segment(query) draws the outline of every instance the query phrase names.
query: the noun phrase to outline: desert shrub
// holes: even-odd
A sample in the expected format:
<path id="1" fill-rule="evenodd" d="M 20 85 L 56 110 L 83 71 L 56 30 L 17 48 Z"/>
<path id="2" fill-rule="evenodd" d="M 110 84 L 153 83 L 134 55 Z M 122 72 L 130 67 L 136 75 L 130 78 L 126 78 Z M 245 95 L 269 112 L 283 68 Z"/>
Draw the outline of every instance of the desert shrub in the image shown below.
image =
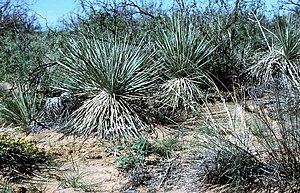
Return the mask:
<path id="1" fill-rule="evenodd" d="M 299 110 L 298 106 L 299 102 L 299 74 L 297 66 L 299 62 L 299 35 L 293 24 L 290 20 L 279 20 L 274 32 L 260 26 L 268 48 L 259 50 L 248 70 L 248 93 L 254 101 L 255 110 L 251 109 L 252 115 L 246 114 L 240 106 L 238 111 L 231 114 L 226 104 L 224 108 L 227 113 L 226 118 L 222 119 L 223 123 L 216 119 L 211 115 L 208 119 L 208 127 L 210 132 L 205 135 L 207 138 L 204 142 L 207 152 L 205 162 L 205 178 L 209 183 L 226 184 L 230 184 L 232 189 L 234 187 L 239 191 L 246 191 L 253 190 L 260 187 L 264 190 L 284 192 L 288 191 L 293 192 L 299 191 L 299 188 L 297 179 L 299 175 L 299 163 L 295 160 L 299 160 L 299 127 L 298 114 Z M 273 44 L 270 43 L 264 30 L 268 31 L 275 40 Z"/>
<path id="2" fill-rule="evenodd" d="M 244 1 L 227 1 L 227 2 L 216 0 L 217 1 L 212 1 L 203 9 L 199 9 L 194 16 L 196 21 L 194 21 L 195 25 L 200 32 L 205 35 L 212 45 L 217 47 L 210 57 L 211 61 L 209 65 L 205 65 L 204 69 L 212 74 L 212 77 L 219 88 L 227 91 L 232 89 L 233 83 L 239 83 L 240 75 L 248 65 L 249 61 L 249 58 L 253 56 L 255 50 L 259 49 L 262 50 L 266 49 L 267 47 L 260 34 L 259 28 L 254 21 L 256 16 L 262 24 L 268 23 L 268 20 L 265 16 L 265 6 L 263 1 L 254 1 L 250 2 Z"/>
<path id="3" fill-rule="evenodd" d="M 148 153 L 150 145 L 150 143 L 145 138 L 141 138 L 133 141 L 122 142 L 122 143 L 118 145 L 115 145 L 113 149 L 114 154 L 116 157 L 115 161 L 116 163 L 116 167 L 127 171 L 133 168 L 142 163 L 143 163 L 145 157 Z"/>
<path id="4" fill-rule="evenodd" d="M 120 169 L 126 170 L 126 171 L 130 170 L 134 170 L 140 167 L 145 163 L 145 159 L 148 155 L 153 154 L 163 157 L 167 157 L 171 155 L 175 151 L 183 150 L 181 149 L 183 148 L 179 145 L 179 141 L 175 138 L 168 138 L 161 140 L 150 140 L 144 137 L 139 139 L 131 141 L 124 141 L 121 143 L 115 144 L 112 150 L 115 157 L 116 166 Z"/>
<path id="5" fill-rule="evenodd" d="M 299 99 L 298 94 L 299 74 L 297 67 L 299 60 L 299 37 L 288 21 L 279 21 L 276 31 L 272 35 L 277 41 L 271 46 L 269 44 L 269 50 L 259 57 L 257 62 L 250 67 L 249 74 L 253 79 L 248 83 L 252 86 L 249 93 L 254 106 L 250 114 L 246 113 L 243 108 L 236 103 L 236 110 L 232 112 L 225 103 L 223 107 L 227 113 L 224 119 L 218 120 L 211 115 L 208 118 L 207 126 L 210 132 L 205 135 L 206 139 L 202 138 L 206 155 L 204 164 L 205 178 L 209 183 L 226 184 L 230 184 L 230 188 L 234 188 L 239 191 L 247 191 L 260 189 L 264 191 L 295 192 L 299 191 L 298 180 L 300 172 L 298 161 L 300 157 L 299 151 L 299 107 L 298 109 Z M 261 99 L 261 94 L 265 95 Z"/>
<path id="6" fill-rule="evenodd" d="M 44 152 L 40 151 L 36 145 L 32 142 L 21 138 L 12 136 L 6 133 L 0 133 L 0 162 L 1 174 L 8 178 L 12 181 L 17 180 L 21 178 L 27 177 L 27 175 L 32 175 L 34 171 L 38 169 L 40 164 L 46 162 L 46 157 Z"/>
<path id="7" fill-rule="evenodd" d="M 26 84 L 32 87 L 39 87 L 39 91 L 49 94 L 49 86 L 52 81 L 52 75 L 56 63 L 54 62 L 57 58 L 58 48 L 59 44 L 64 41 L 62 37 L 68 34 L 61 31 L 57 32 L 54 30 L 42 31 L 37 19 L 37 16 L 31 11 L 28 3 L 24 1 L 17 1 L 5 0 L 0 2 L 0 35 L 1 39 L 0 46 L 0 56 L 1 60 L 0 67 L 0 81 L 11 83 L 18 81 L 22 84 Z"/>
<path id="8" fill-rule="evenodd" d="M 182 148 L 179 144 L 179 143 L 178 139 L 174 138 L 165 138 L 167 139 L 160 140 L 156 140 L 152 142 L 151 141 L 150 147 L 148 151 L 150 153 L 156 154 L 162 156 L 169 156 L 174 151 L 182 150 Z"/>
<path id="9" fill-rule="evenodd" d="M 154 53 L 150 44 L 139 41 L 138 42 L 130 41 L 126 37 L 107 37 L 107 39 L 98 39 L 81 36 L 79 40 L 71 39 L 66 47 L 62 51 L 62 55 L 63 59 L 60 63 L 65 70 L 70 82 L 85 93 L 89 93 L 93 97 L 85 101 L 83 105 L 76 110 L 72 115 L 65 131 L 71 131 L 86 136 L 96 131 L 98 136 L 106 138 L 138 137 L 143 132 L 149 130 L 150 126 L 147 121 L 147 107 L 146 100 L 156 86 L 158 65 L 154 62 L 153 57 Z"/>
<path id="10" fill-rule="evenodd" d="M 45 54 L 46 49 L 43 49 L 45 45 L 45 42 L 39 40 L 42 39 L 43 35 L 38 33 L 39 27 L 34 14 L 29 14 L 29 10 L 28 5 L 24 2 L 15 2 L 7 0 L 0 2 L 0 31 L 1 43 L 0 56 L 1 60 L 0 69 L 1 80 L 10 81 L 14 81 L 17 79 L 22 81 L 27 80 L 31 69 L 35 66 L 42 62 Z"/>

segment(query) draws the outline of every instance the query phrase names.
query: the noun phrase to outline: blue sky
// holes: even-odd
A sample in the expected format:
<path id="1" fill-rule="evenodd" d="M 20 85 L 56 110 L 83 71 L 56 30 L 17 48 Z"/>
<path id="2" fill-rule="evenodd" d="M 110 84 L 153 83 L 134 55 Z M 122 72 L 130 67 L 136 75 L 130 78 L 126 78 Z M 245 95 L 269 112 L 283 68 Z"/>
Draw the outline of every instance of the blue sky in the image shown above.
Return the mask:
<path id="1" fill-rule="evenodd" d="M 48 26 L 52 26 L 56 25 L 58 20 L 64 17 L 67 17 L 73 11 L 77 8 L 79 7 L 78 1 L 74 0 L 27 0 L 30 2 L 31 8 L 33 11 L 37 13 L 39 18 L 39 21 L 43 26 L 46 22 L 45 18 L 46 20 L 47 18 Z"/>
<path id="2" fill-rule="evenodd" d="M 67 17 L 73 11 L 80 6 L 78 0 L 27 0 L 31 5 L 31 9 L 41 16 L 42 18 L 39 18 L 40 23 L 44 26 L 46 21 L 44 18 L 46 18 L 48 22 L 48 25 L 52 27 L 56 25 L 58 20 L 64 17 Z M 265 0 L 266 4 L 269 9 L 273 6 L 271 5 L 276 5 L 277 1 L 278 0 Z M 170 0 L 165 0 L 168 1 Z"/>

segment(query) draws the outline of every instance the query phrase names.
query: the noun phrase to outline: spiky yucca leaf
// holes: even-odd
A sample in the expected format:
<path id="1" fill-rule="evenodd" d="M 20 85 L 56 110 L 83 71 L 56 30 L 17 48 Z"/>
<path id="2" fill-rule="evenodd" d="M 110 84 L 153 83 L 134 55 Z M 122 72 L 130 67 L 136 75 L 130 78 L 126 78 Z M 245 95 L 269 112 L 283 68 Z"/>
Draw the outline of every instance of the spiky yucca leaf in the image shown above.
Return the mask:
<path id="1" fill-rule="evenodd" d="M 143 45 L 142 41 L 136 44 L 129 42 L 126 37 L 122 40 L 115 38 L 110 38 L 107 40 L 88 39 L 84 37 L 80 41 L 70 40 L 67 49 L 62 52 L 64 60 L 59 63 L 70 72 L 69 78 L 78 82 L 79 86 L 83 87 L 88 91 L 94 93 L 94 98 L 88 100 L 77 110 L 73 114 L 69 123 L 70 128 L 74 131 L 84 135 L 88 135 L 95 131 L 100 137 L 125 137 L 129 135 L 136 137 L 148 127 L 140 112 L 143 107 L 137 108 L 136 101 L 142 102 L 155 86 L 158 66 L 152 60 L 153 53 L 150 45 Z"/>
<path id="2" fill-rule="evenodd" d="M 208 56 L 215 50 L 206 39 L 200 33 L 193 25 L 189 18 L 185 17 L 180 14 L 176 14 L 171 17 L 166 19 L 165 28 L 161 29 L 156 35 L 157 38 L 156 41 L 159 51 L 158 52 L 162 58 L 165 70 L 170 78 L 180 78 L 188 76 L 195 74 L 199 75 L 199 71 L 201 74 L 201 67 L 209 61 Z"/>
<path id="3" fill-rule="evenodd" d="M 0 104 L 0 107 L 2 106 L 2 109 L 0 108 L 0 118 L 1 118 L 7 123 L 12 123 L 14 124 L 28 126 L 36 117 L 41 104 L 41 101 L 36 92 L 29 89 L 19 83 L 17 83 L 17 87 L 16 88 L 13 92 L 13 97 L 12 99 L 8 99 L 2 102 L 4 104 Z"/>
<path id="4" fill-rule="evenodd" d="M 299 62 L 300 58 L 300 34 L 298 30 L 293 28 L 293 27 L 290 20 L 285 21 L 279 20 L 276 33 L 275 35 L 279 43 L 280 49 L 280 55 L 282 55 L 286 61 L 293 62 Z"/>
<path id="5" fill-rule="evenodd" d="M 162 59 L 162 63 L 165 77 L 165 83 L 161 86 L 162 95 L 160 96 L 162 103 L 172 108 L 172 111 L 182 110 L 189 106 L 189 109 L 195 109 L 194 106 L 202 96 L 200 91 L 200 87 L 206 84 L 213 85 L 213 82 L 203 70 L 202 66 L 209 62 L 209 56 L 215 50 L 205 39 L 205 37 L 202 37 L 198 30 L 193 26 L 191 21 L 186 17 L 180 14 L 176 14 L 166 20 L 165 26 L 156 35 L 156 44 L 158 48 L 158 53 Z"/>

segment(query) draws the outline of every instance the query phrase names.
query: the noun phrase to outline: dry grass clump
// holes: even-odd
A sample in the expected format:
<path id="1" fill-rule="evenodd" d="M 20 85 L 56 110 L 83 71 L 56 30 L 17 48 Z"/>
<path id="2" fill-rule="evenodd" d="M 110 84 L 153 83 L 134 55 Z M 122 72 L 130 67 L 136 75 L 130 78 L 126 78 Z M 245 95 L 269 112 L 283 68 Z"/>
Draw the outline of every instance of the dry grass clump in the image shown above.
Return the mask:
<path id="1" fill-rule="evenodd" d="M 299 140 L 300 134 L 299 115 L 294 111 L 284 112 L 282 111 L 284 103 L 280 103 L 280 101 L 275 101 L 273 108 L 263 108 L 260 100 L 259 107 L 257 104 L 255 113 L 247 114 L 240 105 L 236 104 L 234 110 L 230 109 L 224 102 L 224 108 L 227 113 L 225 117 L 221 118 L 217 118 L 213 116 L 208 117 L 206 125 L 208 132 L 201 137 L 199 143 L 204 149 L 204 160 L 202 170 L 203 179 L 210 184 L 218 184 L 222 185 L 227 184 L 226 188 L 233 188 L 239 191 L 246 192 L 257 188 L 264 190 L 284 192 L 288 191 L 292 192 L 296 192 L 300 190 L 299 184 L 300 170 L 300 145 Z M 275 120 L 268 115 L 277 115 Z M 285 108 L 290 108 L 286 105 Z"/>

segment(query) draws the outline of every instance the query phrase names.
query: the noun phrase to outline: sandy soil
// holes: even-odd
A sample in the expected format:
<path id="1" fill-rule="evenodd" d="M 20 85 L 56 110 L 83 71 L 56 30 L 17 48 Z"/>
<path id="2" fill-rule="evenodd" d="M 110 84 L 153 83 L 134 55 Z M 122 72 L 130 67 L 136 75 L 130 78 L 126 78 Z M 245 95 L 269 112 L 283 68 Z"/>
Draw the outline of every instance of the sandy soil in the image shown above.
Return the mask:
<path id="1" fill-rule="evenodd" d="M 126 181 L 123 175 L 115 166 L 114 159 L 115 159 L 111 152 L 110 143 L 105 141 L 100 142 L 96 137 L 91 137 L 87 139 L 84 139 L 72 136 L 67 136 L 54 131 L 45 130 L 40 133 L 27 135 L 19 133 L 14 133 L 15 135 L 22 136 L 27 140 L 30 140 L 35 142 L 39 148 L 45 151 L 47 155 L 56 158 L 52 161 L 55 166 L 46 166 L 54 169 L 47 169 L 40 172 L 36 172 L 32 179 L 28 180 L 12 185 L 15 192 L 23 192 L 20 190 L 26 188 L 28 192 L 63 193 L 82 192 L 121 192 L 122 187 Z M 71 183 L 77 180 L 78 188 L 73 188 Z"/>
<path id="2" fill-rule="evenodd" d="M 197 148 L 190 145 L 193 140 L 194 134 L 193 128 L 202 121 L 191 121 L 191 125 L 185 125 L 186 131 L 178 131 L 181 138 L 178 140 L 187 147 L 178 152 L 173 152 L 171 156 L 163 157 L 151 154 L 146 157 L 146 163 L 138 174 L 134 174 L 137 178 L 133 180 L 139 181 L 138 186 L 133 187 L 134 182 L 129 178 L 130 174 L 117 169 L 115 165 L 115 158 L 112 149 L 112 144 L 107 141 L 99 140 L 95 137 L 90 137 L 87 139 L 76 137 L 72 135 L 67 135 L 51 130 L 45 130 L 39 133 L 27 135 L 23 133 L 16 133 L 16 135 L 20 135 L 28 140 L 34 141 L 39 148 L 45 151 L 47 155 L 55 158 L 53 162 L 47 166 L 48 169 L 38 172 L 30 179 L 13 185 L 14 192 L 22 193 L 22 189 L 28 190 L 23 193 L 51 193 L 104 192 L 126 192 L 130 193 L 157 192 L 183 193 L 198 192 L 203 189 L 203 184 L 199 176 L 199 172 L 203 159 L 197 155 L 191 155 L 191 148 Z M 214 117 L 220 117 L 220 122 L 224 123 L 223 118 L 227 113 L 221 105 L 214 107 Z M 170 132 L 170 130 L 165 130 L 160 127 L 156 139 L 164 139 Z M 242 111 L 238 106 L 229 111 Z"/>

